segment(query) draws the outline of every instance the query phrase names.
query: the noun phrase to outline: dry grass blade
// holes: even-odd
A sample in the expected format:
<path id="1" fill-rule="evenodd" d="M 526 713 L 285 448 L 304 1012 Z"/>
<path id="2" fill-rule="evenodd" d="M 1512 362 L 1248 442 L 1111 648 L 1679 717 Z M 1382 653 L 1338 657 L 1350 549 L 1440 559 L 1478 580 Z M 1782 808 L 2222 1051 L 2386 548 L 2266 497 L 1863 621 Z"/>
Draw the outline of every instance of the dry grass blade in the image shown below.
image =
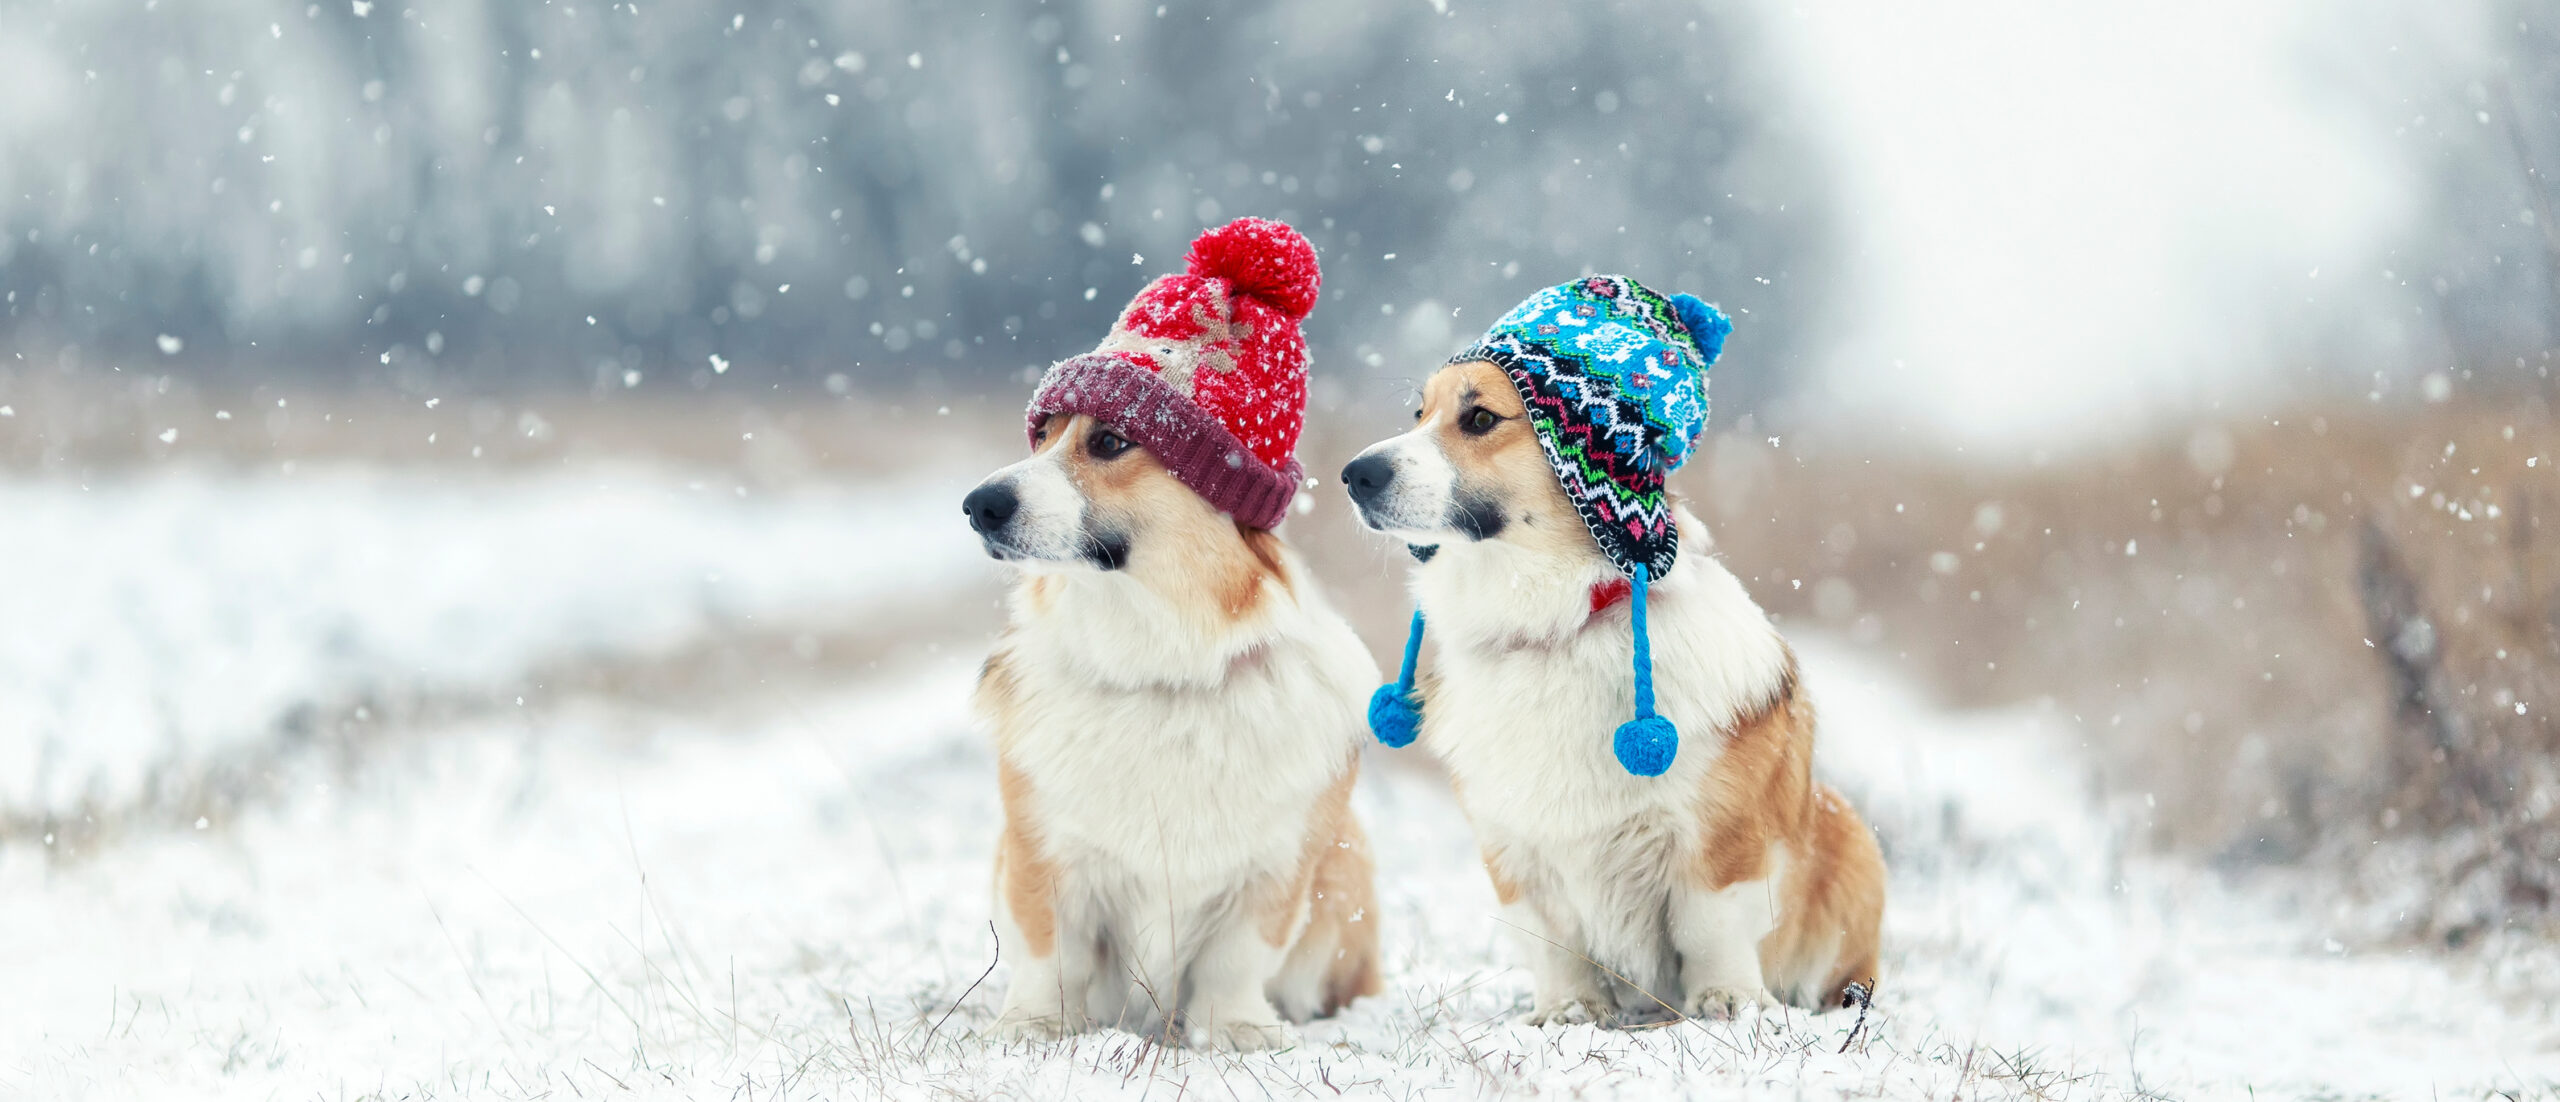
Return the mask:
<path id="1" fill-rule="evenodd" d="M 923 1048 L 928 1049 L 944 1024 L 952 1014 L 990 976 L 1001 960 L 1001 940 L 995 929 L 994 923 L 990 921 L 988 925 L 993 951 L 987 967 L 936 1021 L 924 1040 Z"/>

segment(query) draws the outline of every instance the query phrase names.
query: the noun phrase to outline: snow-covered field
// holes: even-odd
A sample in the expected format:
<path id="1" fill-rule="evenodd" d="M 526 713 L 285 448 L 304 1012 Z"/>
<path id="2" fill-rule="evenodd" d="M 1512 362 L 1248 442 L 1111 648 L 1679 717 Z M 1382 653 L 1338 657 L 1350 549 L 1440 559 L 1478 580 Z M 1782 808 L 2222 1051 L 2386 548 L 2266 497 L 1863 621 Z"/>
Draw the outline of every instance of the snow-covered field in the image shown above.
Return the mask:
<path id="1" fill-rule="evenodd" d="M 596 694 L 470 712 L 368 740 L 359 754 L 280 753 L 266 795 L 204 829 L 133 833 L 72 859 L 34 837 L 0 837 L 0 1098 L 902 1097 L 1452 1097 L 1536 1093 L 1578 1097 L 2480 1097 L 2489 1090 L 2549 1097 L 2560 1077 L 2552 1027 L 2427 958 L 2339 949 L 2316 918 L 2188 867 L 2129 856 L 2117 837 L 2142 809 L 2094 807 L 2065 717 L 1944 713 L 1875 659 L 1819 639 L 1798 641 L 1826 722 L 1823 765 L 1880 827 L 1895 871 L 1885 981 L 1863 1034 L 1846 1012 L 1618 1033 L 1509 1025 L 1527 997 L 1462 821 L 1437 776 L 1410 756 L 1376 753 L 1356 799 L 1379 849 L 1388 988 L 1275 1056 L 1196 1055 L 1109 1033 L 1048 1047 L 995 1048 L 977 1039 L 1006 977 L 986 922 L 987 859 L 996 827 L 993 763 L 963 704 L 982 640 L 912 625 L 918 642 L 836 682 L 796 680 L 679 702 Z M 188 476 L 115 487 L 0 485 L 0 798 L 49 800 L 85 785 L 124 785 L 159 759 L 275 737 L 277 709 L 418 680 L 488 692 L 562 661 L 664 653 L 726 620 L 822 616 L 847 621 L 934 597 L 984 607 L 997 576 L 964 554 L 952 479 L 766 497 L 657 472 L 456 485 L 350 471 L 292 482 Z"/>
<path id="2" fill-rule="evenodd" d="M 268 738 L 299 709 L 335 707 L 382 695 L 495 691 L 559 661 L 635 657 L 674 649 L 718 623 L 808 624 L 859 615 L 867 601 L 973 576 L 972 545 L 914 485 L 855 492 L 800 489 L 770 501 L 742 490 L 734 478 L 691 477 L 645 468 L 607 468 L 518 479 L 341 469 L 247 480 L 184 472 L 92 485 L 0 482 L 0 760 L 0 811 L 60 812 L 85 799 L 112 805 L 132 798 L 153 777 Z"/>

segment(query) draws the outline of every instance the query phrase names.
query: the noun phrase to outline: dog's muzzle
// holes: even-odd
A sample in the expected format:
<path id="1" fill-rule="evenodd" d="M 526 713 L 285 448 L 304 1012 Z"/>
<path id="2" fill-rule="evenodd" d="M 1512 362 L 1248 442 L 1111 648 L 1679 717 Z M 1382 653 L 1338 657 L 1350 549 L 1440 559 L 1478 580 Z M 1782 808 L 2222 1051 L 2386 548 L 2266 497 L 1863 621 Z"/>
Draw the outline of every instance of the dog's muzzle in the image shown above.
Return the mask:
<path id="1" fill-rule="evenodd" d="M 1377 509 L 1394 480 L 1395 468 L 1390 458 L 1382 454 L 1368 454 L 1356 458 L 1343 469 L 1341 477 L 1353 502 L 1366 513 Z"/>
<path id="2" fill-rule="evenodd" d="M 1011 486 L 1000 483 L 980 485 L 963 498 L 962 507 L 973 530 L 985 537 L 995 536 L 1008 524 L 1019 509 L 1019 498 Z"/>

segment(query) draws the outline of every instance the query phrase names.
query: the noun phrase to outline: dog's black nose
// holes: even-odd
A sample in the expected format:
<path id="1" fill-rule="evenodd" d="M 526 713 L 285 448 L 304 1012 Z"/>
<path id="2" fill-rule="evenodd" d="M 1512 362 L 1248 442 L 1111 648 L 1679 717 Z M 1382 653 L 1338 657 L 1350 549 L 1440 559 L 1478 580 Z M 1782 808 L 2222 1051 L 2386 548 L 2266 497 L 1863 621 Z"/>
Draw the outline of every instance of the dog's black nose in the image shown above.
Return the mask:
<path id="1" fill-rule="evenodd" d="M 979 486 L 965 497 L 962 505 L 973 529 L 982 534 L 990 534 L 1003 527 L 1016 513 L 1019 503 L 1018 497 L 1009 485 L 998 483 Z"/>
<path id="2" fill-rule="evenodd" d="M 1384 455 L 1365 455 L 1354 460 L 1343 469 L 1341 477 L 1354 501 L 1363 504 L 1369 504 L 1374 497 L 1385 490 L 1394 477 L 1393 463 Z"/>

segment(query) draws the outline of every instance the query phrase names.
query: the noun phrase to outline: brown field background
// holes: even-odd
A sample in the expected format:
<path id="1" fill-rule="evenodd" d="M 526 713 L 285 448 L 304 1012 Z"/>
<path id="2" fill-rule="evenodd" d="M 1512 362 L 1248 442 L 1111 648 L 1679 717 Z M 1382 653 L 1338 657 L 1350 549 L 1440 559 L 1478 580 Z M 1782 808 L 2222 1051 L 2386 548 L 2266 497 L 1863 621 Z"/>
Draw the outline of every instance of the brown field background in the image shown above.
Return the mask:
<path id="1" fill-rule="evenodd" d="M 1711 527 L 1723 558 L 1790 631 L 1820 630 L 1889 655 L 1951 705 L 2041 708 L 2069 719 L 2096 767 L 2096 797 L 2148 845 L 2239 869 L 2299 870 L 2369 935 L 2455 947 L 2544 933 L 2560 904 L 2557 751 L 2560 744 L 2560 428 L 2546 394 L 2422 405 L 2303 403 L 2252 415 L 2202 419 L 2122 445 L 2013 463 L 1823 431 L 1762 432 L 1746 419 L 1717 432 L 1675 483 Z M 0 377 L 0 465 L 20 476 L 101 477 L 174 463 L 254 471 L 286 463 L 477 467 L 495 472 L 623 459 L 729 471 L 749 483 L 862 480 L 895 471 L 933 470 L 959 490 L 1021 447 L 1012 397 L 915 392 L 899 398 L 776 390 L 764 396 L 598 391 L 437 402 L 379 391 L 236 389 L 151 377 L 61 380 L 25 372 Z M 1386 665 L 1394 659 L 1407 611 L 1401 550 L 1358 530 L 1332 478 L 1340 463 L 1403 419 L 1392 398 L 1335 395 L 1310 421 L 1300 455 L 1322 484 L 1284 530 Z M 932 617 L 962 635 L 992 630 L 993 609 Z M 736 678 L 769 661 L 773 641 L 740 641 Z"/>

